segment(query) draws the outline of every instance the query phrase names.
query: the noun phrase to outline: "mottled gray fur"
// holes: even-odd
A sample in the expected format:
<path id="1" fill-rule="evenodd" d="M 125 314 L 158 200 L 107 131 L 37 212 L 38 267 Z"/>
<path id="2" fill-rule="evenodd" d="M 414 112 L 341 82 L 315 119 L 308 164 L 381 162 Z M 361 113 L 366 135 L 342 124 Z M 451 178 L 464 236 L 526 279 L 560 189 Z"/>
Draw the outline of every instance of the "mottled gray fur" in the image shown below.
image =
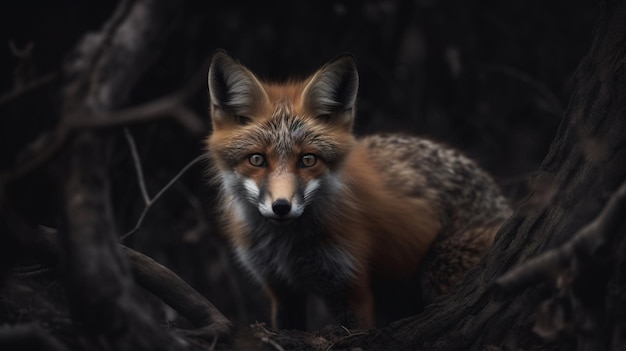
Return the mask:
<path id="1" fill-rule="evenodd" d="M 398 135 L 375 135 L 364 138 L 361 142 L 367 143 L 376 164 L 385 176 L 389 188 L 413 197 L 427 199 L 439 215 L 442 228 L 421 267 L 422 292 L 425 302 L 431 301 L 435 296 L 451 292 L 468 269 L 476 265 L 491 244 L 495 230 L 510 216 L 511 212 L 507 202 L 490 176 L 485 173 L 477 164 L 456 150 L 428 140 L 412 136 Z"/>

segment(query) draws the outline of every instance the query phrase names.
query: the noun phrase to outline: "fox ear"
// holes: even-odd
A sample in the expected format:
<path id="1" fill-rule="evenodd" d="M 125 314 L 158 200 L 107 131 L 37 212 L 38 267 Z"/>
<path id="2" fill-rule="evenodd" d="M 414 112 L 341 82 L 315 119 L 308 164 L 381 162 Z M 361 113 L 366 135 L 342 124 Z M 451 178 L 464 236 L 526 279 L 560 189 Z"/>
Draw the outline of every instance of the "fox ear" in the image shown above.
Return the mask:
<path id="1" fill-rule="evenodd" d="M 210 96 L 211 110 L 211 114 L 214 126 L 219 126 L 226 123 L 245 124 L 249 122 L 252 117 L 252 113 L 268 98 L 261 84 L 252 72 L 226 54 L 224 51 L 219 51 L 214 54 L 208 73 L 208 85 Z"/>
<path id="2" fill-rule="evenodd" d="M 328 123 L 342 125 L 351 128 L 354 119 L 356 98 L 358 89 L 358 83 L 359 79 L 354 58 L 349 54 L 343 54 L 332 60 L 321 68 L 310 78 L 305 87 L 303 93 L 303 102 L 306 109 Z"/>

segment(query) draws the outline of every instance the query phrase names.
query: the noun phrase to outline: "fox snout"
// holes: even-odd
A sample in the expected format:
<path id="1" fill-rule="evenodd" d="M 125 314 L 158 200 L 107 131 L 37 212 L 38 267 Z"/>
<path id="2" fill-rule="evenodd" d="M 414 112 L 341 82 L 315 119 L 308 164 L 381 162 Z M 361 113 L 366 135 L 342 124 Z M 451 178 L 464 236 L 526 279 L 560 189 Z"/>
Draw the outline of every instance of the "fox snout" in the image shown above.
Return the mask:
<path id="1" fill-rule="evenodd" d="M 256 205 L 261 215 L 267 218 L 282 220 L 293 219 L 299 217 L 304 211 L 304 207 L 302 196 L 298 190 L 297 181 L 295 176 L 288 174 L 274 174 L 266 181 L 259 186 L 253 179 L 247 179 L 244 183 L 247 193 L 247 198 Z"/>
<path id="2" fill-rule="evenodd" d="M 272 209 L 275 214 L 281 217 L 288 215 L 291 211 L 291 202 L 288 200 L 282 198 L 277 200 L 272 203 Z"/>
<path id="3" fill-rule="evenodd" d="M 298 218 L 304 211 L 304 206 L 299 198 L 296 194 L 289 198 L 282 197 L 274 199 L 268 194 L 266 194 L 265 198 L 260 200 L 258 207 L 259 211 L 264 217 L 282 220 Z"/>

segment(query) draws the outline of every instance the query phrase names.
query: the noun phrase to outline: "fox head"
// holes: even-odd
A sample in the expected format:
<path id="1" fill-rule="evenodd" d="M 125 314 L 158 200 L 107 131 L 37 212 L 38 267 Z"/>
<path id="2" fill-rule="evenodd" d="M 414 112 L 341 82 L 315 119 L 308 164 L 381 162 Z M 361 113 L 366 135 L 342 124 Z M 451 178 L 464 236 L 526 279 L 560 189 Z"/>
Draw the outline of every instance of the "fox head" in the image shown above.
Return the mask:
<path id="1" fill-rule="evenodd" d="M 247 214 L 261 215 L 275 223 L 284 223 L 302 216 L 316 199 L 328 195 L 341 186 L 337 171 L 355 141 L 352 132 L 358 83 L 358 75 L 354 60 L 351 55 L 342 55 L 329 62 L 306 79 L 278 84 L 263 82 L 255 74 L 223 52 L 218 52 L 213 56 L 208 75 L 213 132 L 208 139 L 208 147 L 216 169 L 217 178 L 223 190 L 239 209 L 245 209 Z"/>

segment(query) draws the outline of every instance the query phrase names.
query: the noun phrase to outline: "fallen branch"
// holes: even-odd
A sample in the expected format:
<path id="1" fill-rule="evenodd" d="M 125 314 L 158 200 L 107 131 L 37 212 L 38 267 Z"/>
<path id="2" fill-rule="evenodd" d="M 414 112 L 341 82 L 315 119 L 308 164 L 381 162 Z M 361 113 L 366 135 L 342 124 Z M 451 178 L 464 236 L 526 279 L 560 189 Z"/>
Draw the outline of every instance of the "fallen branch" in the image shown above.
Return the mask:
<path id="1" fill-rule="evenodd" d="M 150 258 L 134 250 L 120 244 L 121 249 L 129 259 L 134 277 L 136 282 L 145 289 L 159 298 L 199 328 L 212 327 L 208 330 L 222 334 L 226 334 L 230 332 L 233 324 L 213 305 L 172 271 Z"/>
<path id="2" fill-rule="evenodd" d="M 232 324 L 212 303 L 190 286 L 174 272 L 145 255 L 123 245 L 119 245 L 120 250 L 128 259 L 135 283 L 141 286 L 144 290 L 158 298 L 192 323 L 198 329 L 190 330 L 177 330 L 178 333 L 187 336 L 209 338 L 228 337 L 232 331 Z M 45 263 L 39 263 L 24 267 L 18 267 L 14 269 L 14 273 L 23 276 L 36 276 L 41 273 L 51 271 L 58 264 L 60 251 L 58 233 L 57 229 L 40 226 L 36 228 L 22 222 L 20 218 L 16 217 L 19 225 L 20 235 L 31 239 L 22 243 L 27 251 L 38 252 Z M 21 334 L 26 332 L 39 333 L 35 325 L 24 329 L 19 329 Z M 0 329 L 0 346 L 2 341 L 2 329 Z"/>

